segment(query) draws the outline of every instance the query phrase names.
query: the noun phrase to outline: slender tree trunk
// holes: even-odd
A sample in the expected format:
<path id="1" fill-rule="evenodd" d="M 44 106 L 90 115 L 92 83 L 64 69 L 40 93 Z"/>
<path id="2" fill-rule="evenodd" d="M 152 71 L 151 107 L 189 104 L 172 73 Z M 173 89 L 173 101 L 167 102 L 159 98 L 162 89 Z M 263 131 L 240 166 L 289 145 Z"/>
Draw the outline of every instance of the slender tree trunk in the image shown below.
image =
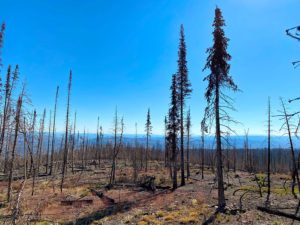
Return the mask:
<path id="1" fill-rule="evenodd" d="M 59 86 L 57 86 L 55 101 L 54 112 L 53 126 L 52 135 L 52 139 L 51 152 L 50 167 L 50 171 L 49 175 L 52 175 L 53 171 L 53 162 L 54 158 L 55 142 L 55 130 L 56 116 L 56 112 L 57 100 L 58 96 Z"/>
<path id="2" fill-rule="evenodd" d="M 98 157 L 98 165 L 100 169 L 100 157 L 101 159 L 100 155 L 99 142 L 100 142 L 99 129 L 99 117 L 98 115 L 97 129 L 97 133 L 96 148 L 96 160 Z"/>
<path id="3" fill-rule="evenodd" d="M 149 148 L 149 134 L 147 130 L 146 144 L 146 165 L 145 170 L 147 173 L 148 167 L 148 156 L 149 152 L 148 154 Z"/>
<path id="4" fill-rule="evenodd" d="M 26 129 L 25 131 L 26 127 L 26 124 L 25 119 L 24 117 L 24 140 L 23 138 L 24 143 L 22 144 L 24 144 L 23 148 L 24 152 L 23 155 L 24 153 L 24 178 L 26 182 L 27 179 L 27 154 L 26 143 L 26 139 L 25 135 Z"/>
<path id="5" fill-rule="evenodd" d="M 115 112 L 114 130 L 114 142 L 113 153 L 112 164 L 110 180 L 110 185 L 113 185 L 115 182 L 115 172 L 116 160 L 117 144 L 117 140 L 118 124 L 118 119 L 117 108 Z"/>
<path id="6" fill-rule="evenodd" d="M 50 109 L 49 124 L 48 139 L 47 149 L 46 160 L 46 172 L 44 173 L 48 174 L 48 170 L 49 156 L 50 145 L 51 133 L 51 111 Z"/>
<path id="7" fill-rule="evenodd" d="M 270 191 L 271 187 L 270 172 L 270 163 L 271 159 L 270 142 L 270 131 L 271 133 L 270 126 L 270 97 L 268 100 L 268 154 L 267 171 L 268 187 L 266 203 L 266 206 L 269 206 L 270 204 Z"/>
<path id="8" fill-rule="evenodd" d="M 32 161 L 31 166 L 33 169 L 33 173 L 32 178 L 33 176 L 32 183 L 32 197 L 34 194 L 35 183 L 36 173 L 36 165 L 34 161 L 34 144 L 35 130 L 36 114 L 36 110 L 34 110 L 34 114 L 32 126 L 32 138 L 31 145 L 32 157 Z"/>
<path id="9" fill-rule="evenodd" d="M 189 151 L 190 139 L 190 130 L 188 127 L 187 132 L 187 150 L 186 148 L 187 154 L 187 179 L 189 179 L 190 175 L 190 161 L 189 163 L 190 159 L 189 161 L 190 155 L 189 157 L 190 151 L 189 153 L 190 149 Z"/>
<path id="10" fill-rule="evenodd" d="M 38 153 L 37 158 L 38 156 L 37 161 L 37 175 L 39 175 L 39 172 L 41 157 L 43 145 L 44 129 L 44 125 L 46 113 L 46 109 L 44 109 L 43 117 L 40 124 L 40 132 L 39 137 L 38 150 L 37 148 Z"/>
<path id="11" fill-rule="evenodd" d="M 4 144 L 4 140 L 6 128 L 6 123 L 7 119 L 8 109 L 9 103 L 8 105 L 9 99 L 9 88 L 10 82 L 11 70 L 11 66 L 9 65 L 7 73 L 6 87 L 5 96 L 4 104 L 3 115 L 2 127 L 0 141 L 0 157 L 1 155 Z"/>
<path id="12" fill-rule="evenodd" d="M 16 116 L 15 120 L 16 124 L 15 129 L 14 141 L 13 145 L 11 158 L 10 165 L 10 169 L 8 183 L 7 200 L 9 202 L 10 202 L 11 188 L 12 179 L 13 171 L 14 162 L 15 154 L 15 150 L 17 142 L 18 134 L 19 130 L 20 118 L 21 109 L 22 105 L 22 100 L 20 96 L 17 105 Z"/>
<path id="13" fill-rule="evenodd" d="M 178 185 L 177 184 L 177 150 L 176 137 L 175 133 L 176 135 L 176 130 L 172 131 L 174 132 L 172 143 L 172 161 L 173 167 L 171 169 L 173 172 L 173 190 L 177 189 Z"/>
<path id="14" fill-rule="evenodd" d="M 184 135 L 183 118 L 183 94 L 181 90 L 180 103 L 180 145 L 181 163 L 181 186 L 184 186 L 185 184 L 185 180 L 184 163 Z"/>
<path id="15" fill-rule="evenodd" d="M 233 152 L 234 150 L 233 155 L 234 153 L 233 160 L 234 161 L 233 164 L 234 168 L 233 166 L 234 173 L 236 173 L 236 157 L 237 151 L 235 147 L 234 148 Z"/>
<path id="16" fill-rule="evenodd" d="M 76 115 L 77 113 L 75 112 L 74 124 L 73 133 L 72 143 L 71 154 L 71 162 L 72 172 L 74 175 L 74 152 L 75 142 L 75 138 L 76 122 Z"/>
<path id="17" fill-rule="evenodd" d="M 204 135 L 204 131 L 202 131 L 202 148 L 201 149 L 202 155 L 201 159 L 202 157 L 202 163 L 201 161 L 202 166 L 201 167 L 201 171 L 202 179 L 204 179 L 204 159 L 205 161 L 204 156 L 204 150 L 205 144 L 204 140 L 205 142 L 204 137 L 205 139 Z"/>
<path id="18" fill-rule="evenodd" d="M 284 111 L 285 121 L 288 133 L 290 145 L 291 152 L 292 158 L 292 167 L 293 165 L 292 173 L 293 183 L 292 188 L 292 192 L 296 199 L 296 195 L 294 189 L 295 183 L 295 179 L 297 180 L 298 186 L 298 190 L 300 190 L 300 184 L 298 172 L 296 162 L 292 139 L 291 134 L 289 122 L 289 119 L 286 111 L 285 106 L 282 99 L 281 100 L 282 106 Z"/>
<path id="19" fill-rule="evenodd" d="M 69 120 L 69 113 L 70 95 L 71 88 L 72 74 L 72 70 L 70 70 L 69 82 L 68 89 L 67 109 L 66 117 L 66 121 L 65 138 L 64 151 L 63 158 L 62 175 L 60 188 L 61 192 L 63 192 L 62 191 L 64 180 L 65 173 L 67 161 L 68 151 L 68 142 Z"/>
<path id="20" fill-rule="evenodd" d="M 82 153 L 82 169 L 84 169 L 84 162 L 85 148 L 85 131 L 84 129 L 84 134 L 82 144 L 82 151 L 81 149 Z"/>
<path id="21" fill-rule="evenodd" d="M 6 137 L 8 140 L 6 142 L 5 158 L 4 163 L 4 174 L 7 174 L 9 167 L 8 169 L 9 165 L 9 150 L 11 145 L 12 139 L 12 128 L 8 128 L 7 130 L 7 134 Z"/>
<path id="22" fill-rule="evenodd" d="M 219 85 L 217 82 L 216 87 L 216 91 L 215 106 L 216 126 L 216 134 L 217 150 L 216 155 L 217 153 L 217 170 L 218 190 L 218 206 L 220 209 L 224 209 L 225 205 L 226 206 L 224 190 L 223 175 L 223 162 L 222 158 L 221 139 L 220 121 L 219 112 Z M 217 81 L 218 83 L 218 79 L 216 79 Z"/>

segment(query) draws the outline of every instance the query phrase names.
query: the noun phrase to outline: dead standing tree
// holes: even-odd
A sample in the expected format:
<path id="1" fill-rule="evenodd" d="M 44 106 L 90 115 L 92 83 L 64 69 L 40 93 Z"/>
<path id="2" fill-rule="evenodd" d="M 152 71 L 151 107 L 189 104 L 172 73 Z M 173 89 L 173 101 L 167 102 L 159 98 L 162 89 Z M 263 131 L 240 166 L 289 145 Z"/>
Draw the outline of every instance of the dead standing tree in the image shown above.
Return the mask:
<path id="1" fill-rule="evenodd" d="M 186 125 L 187 139 L 186 153 L 187 161 L 186 165 L 187 167 L 187 179 L 189 179 L 190 175 L 190 148 L 189 150 L 190 146 L 190 135 L 191 123 L 190 108 L 187 113 Z"/>
<path id="2" fill-rule="evenodd" d="M 63 158 L 62 173 L 61 183 L 60 188 L 61 193 L 62 191 L 64 180 L 65 173 L 67 161 L 68 151 L 68 140 L 69 122 L 69 115 L 70 97 L 71 88 L 72 76 L 72 70 L 70 70 L 69 80 L 68 89 L 67 105 L 66 120 L 66 124 L 64 146 Z"/>
<path id="3" fill-rule="evenodd" d="M 73 175 L 74 173 L 74 155 L 75 141 L 76 136 L 75 138 L 76 133 L 75 135 L 76 129 L 76 120 L 77 114 L 75 111 L 74 122 L 73 133 L 72 140 L 71 155 L 71 165 Z"/>
<path id="4" fill-rule="evenodd" d="M 19 68 L 17 64 L 13 73 L 13 75 L 11 78 L 11 66 L 9 65 L 7 72 L 5 87 L 4 100 L 2 124 L 0 140 L 0 157 L 4 146 L 4 144 L 5 136 L 8 123 L 10 122 L 11 110 L 12 93 L 16 85 L 16 83 L 19 77 Z"/>
<path id="5" fill-rule="evenodd" d="M 8 180 L 8 184 L 7 199 L 8 203 L 10 201 L 11 191 L 11 187 L 13 171 L 14 161 L 15 155 L 15 151 L 17 143 L 18 136 L 20 124 L 20 119 L 22 104 L 22 96 L 20 96 L 17 103 L 17 106 L 15 120 L 15 130 L 14 139 L 11 156 L 10 163 L 10 168 Z"/>
<path id="6" fill-rule="evenodd" d="M 147 117 L 145 126 L 146 138 L 146 165 L 145 170 L 147 173 L 148 168 L 149 152 L 149 139 L 151 138 L 152 130 L 150 114 L 150 107 L 147 112 Z"/>
<path id="7" fill-rule="evenodd" d="M 291 119 L 292 119 L 294 115 L 298 114 L 299 112 L 291 114 L 288 114 L 283 100 L 281 97 L 280 101 L 281 99 L 282 108 L 283 110 L 281 115 L 275 115 L 275 117 L 279 117 L 281 118 L 279 119 L 284 121 L 280 129 L 280 130 L 284 130 L 288 133 L 285 133 L 288 135 L 289 139 L 291 153 L 292 165 L 292 192 L 295 198 L 297 198 L 297 196 L 294 189 L 296 180 L 297 181 L 298 189 L 299 191 L 300 189 L 300 183 L 298 171 L 294 149 L 292 137 L 292 132 L 291 127 L 292 129 Z M 297 134 L 299 126 L 299 124 L 295 132 Z"/>
<path id="8" fill-rule="evenodd" d="M 95 158 L 98 159 L 98 165 L 100 169 L 101 166 L 100 161 L 101 163 L 101 157 L 99 144 L 100 140 L 99 131 L 99 117 L 98 115 L 97 124 L 97 130 L 96 143 L 96 147 Z"/>
<path id="9" fill-rule="evenodd" d="M 270 118 L 271 113 L 270 100 L 270 96 L 268 99 L 268 151 L 267 168 L 267 176 L 268 188 L 267 192 L 266 205 L 267 207 L 270 206 L 270 197 L 271 187 L 270 172 L 271 154 L 270 144 L 271 134 L 271 116 Z"/>
<path id="10" fill-rule="evenodd" d="M 32 125 L 31 130 L 31 147 L 29 149 L 31 152 L 31 162 L 30 171 L 34 171 L 33 172 L 32 178 L 33 176 L 32 183 L 32 197 L 34 194 L 35 183 L 36 171 L 36 164 L 34 158 L 34 147 L 35 131 L 36 115 L 36 110 L 34 110 L 33 117 Z"/>
<path id="11" fill-rule="evenodd" d="M 52 134 L 52 138 L 51 151 L 50 168 L 49 175 L 52 175 L 53 171 L 53 166 L 55 145 L 55 132 L 56 116 L 56 111 L 58 95 L 59 90 L 59 86 L 57 86 L 55 101 L 54 110 L 53 127 Z"/>
<path id="12" fill-rule="evenodd" d="M 179 58 L 177 62 L 178 64 L 178 70 L 176 74 L 176 82 L 177 82 L 176 86 L 178 94 L 178 100 L 180 111 L 180 146 L 181 166 L 181 186 L 185 185 L 184 163 L 184 121 L 183 117 L 184 113 L 185 101 L 190 95 L 192 91 L 190 81 L 189 83 L 188 77 L 188 73 L 186 55 L 186 47 L 183 24 L 182 26 L 181 24 L 180 35 L 180 39 L 178 55 Z"/>
<path id="13" fill-rule="evenodd" d="M 205 109 L 204 121 L 210 120 L 210 126 L 213 119 L 215 122 L 215 134 L 217 147 L 216 151 L 218 191 L 218 204 L 219 210 L 223 210 L 226 206 L 224 190 L 223 173 L 222 147 L 221 140 L 222 135 L 221 126 L 225 126 L 227 130 L 231 130 L 229 126 L 226 126 L 220 122 L 223 121 L 232 122 L 232 120 L 226 111 L 226 109 L 234 109 L 231 103 L 231 99 L 222 92 L 222 88 L 230 89 L 234 91 L 238 90 L 237 86 L 229 75 L 230 66 L 227 62 L 232 58 L 227 52 L 228 43 L 229 39 L 225 37 L 224 31 L 222 27 L 226 25 L 222 15 L 221 11 L 217 6 L 215 10 L 214 29 L 213 33 L 214 39 L 214 45 L 206 51 L 209 55 L 207 58 L 207 62 L 203 70 L 210 69 L 211 73 L 203 79 L 208 82 L 208 86 L 205 95 L 208 105 Z M 220 104 L 220 100 L 222 100 L 226 106 Z"/>
<path id="14" fill-rule="evenodd" d="M 119 125 L 117 109 L 116 107 L 114 122 L 114 130 L 113 128 L 114 134 L 114 144 L 113 151 L 112 164 L 110 177 L 109 186 L 111 186 L 115 183 L 116 167 L 116 163 L 117 157 L 122 146 L 123 137 L 124 129 L 124 121 L 122 116 L 121 123 L 119 142 L 118 141 L 118 135 Z"/>
<path id="15" fill-rule="evenodd" d="M 132 148 L 133 153 L 132 158 L 133 175 L 133 182 L 136 183 L 137 181 L 138 175 L 138 171 L 137 156 L 138 142 L 138 132 L 137 123 L 135 123 L 135 144 L 134 148 Z"/>
<path id="16" fill-rule="evenodd" d="M 38 139 L 37 156 L 37 175 L 39 175 L 40 162 L 41 160 L 43 145 L 44 129 L 44 128 L 46 113 L 46 109 L 44 109 L 44 111 L 42 119 L 40 121 L 39 137 Z"/>
<path id="17" fill-rule="evenodd" d="M 204 162 L 205 158 L 203 157 L 205 157 L 204 153 L 205 145 L 205 124 L 203 122 L 205 121 L 202 121 L 201 124 L 201 144 L 202 142 L 201 151 L 201 179 L 204 179 Z"/>
<path id="18" fill-rule="evenodd" d="M 51 133 L 50 135 L 51 131 L 51 111 L 50 109 L 49 121 L 49 125 L 48 136 L 47 134 L 48 138 L 47 148 L 46 159 L 46 163 L 45 165 L 46 169 L 45 173 L 48 174 L 48 170 L 49 156 L 50 145 Z"/>

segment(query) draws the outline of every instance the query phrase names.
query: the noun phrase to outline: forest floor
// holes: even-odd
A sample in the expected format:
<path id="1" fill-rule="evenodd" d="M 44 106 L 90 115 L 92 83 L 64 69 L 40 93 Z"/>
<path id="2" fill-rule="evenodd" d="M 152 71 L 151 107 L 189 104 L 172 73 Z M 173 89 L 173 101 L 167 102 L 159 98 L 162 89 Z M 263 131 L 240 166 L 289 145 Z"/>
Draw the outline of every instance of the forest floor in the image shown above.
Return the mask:
<path id="1" fill-rule="evenodd" d="M 133 172 L 132 167 L 123 165 L 117 172 L 116 183 L 120 185 L 107 189 L 109 169 L 105 167 L 99 168 L 90 166 L 88 171 L 72 173 L 69 168 L 62 194 L 60 190 L 60 175 L 38 177 L 32 197 L 32 178 L 26 181 L 19 203 L 19 213 L 17 224 L 35 224 L 39 225 L 62 224 L 90 224 L 94 225 L 99 224 L 115 225 L 128 224 L 136 224 L 140 225 L 155 224 L 201 224 L 210 218 L 216 212 L 217 196 L 217 191 L 214 174 L 209 170 L 204 170 L 204 179 L 201 179 L 201 172 L 196 164 L 191 170 L 191 177 L 187 181 L 185 186 L 180 187 L 174 191 L 167 188 L 171 183 L 168 170 L 162 168 L 160 163 L 154 161 L 147 175 L 155 176 L 154 182 L 158 188 L 154 191 L 147 191 L 144 187 L 130 186 Z M 292 224 L 292 219 L 268 214 L 257 210 L 256 206 L 265 206 L 267 188 L 264 174 L 252 174 L 245 172 L 228 172 L 224 176 L 226 190 L 225 194 L 227 201 L 227 213 L 217 213 L 212 224 L 271 224 L 275 225 L 284 224 Z M 275 174 L 271 176 L 272 185 L 270 200 L 272 209 L 294 214 L 297 207 L 298 201 L 291 193 L 291 180 L 289 175 Z M 13 201 L 6 203 L 7 181 L 0 182 L 0 224 L 12 224 L 11 214 L 14 210 L 17 197 L 23 180 L 15 180 L 12 185 L 13 195 Z M 95 190 L 104 195 L 99 197 L 91 190 Z M 140 171 L 139 176 L 143 176 L 144 171 Z M 294 224 L 300 224 L 298 220 Z M 295 193 L 299 193 L 298 188 Z M 177 183 L 180 184 L 180 178 Z"/>

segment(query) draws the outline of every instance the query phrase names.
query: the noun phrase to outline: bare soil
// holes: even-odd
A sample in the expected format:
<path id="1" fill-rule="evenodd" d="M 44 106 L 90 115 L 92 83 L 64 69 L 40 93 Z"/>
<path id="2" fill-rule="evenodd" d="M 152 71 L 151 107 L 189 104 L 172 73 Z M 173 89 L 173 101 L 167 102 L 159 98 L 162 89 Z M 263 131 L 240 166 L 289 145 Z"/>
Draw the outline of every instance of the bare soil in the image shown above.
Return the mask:
<path id="1" fill-rule="evenodd" d="M 126 185 L 132 183 L 132 167 L 122 165 L 117 172 L 117 181 L 120 185 L 107 189 L 109 170 L 108 166 L 100 168 L 91 166 L 90 171 L 79 172 L 72 174 L 69 168 L 62 194 L 59 188 L 61 175 L 38 177 L 34 193 L 32 197 L 32 179 L 27 180 L 21 197 L 18 224 L 35 224 L 39 225 L 56 224 L 105 224 L 109 225 L 132 224 L 146 225 L 151 224 L 202 224 L 215 213 L 217 206 L 217 192 L 214 174 L 206 168 L 203 181 L 198 165 L 194 165 L 191 171 L 191 176 L 186 185 L 174 191 L 165 187 L 171 186 L 171 180 L 167 169 L 163 168 L 159 162 L 152 162 L 151 171 L 140 171 L 139 176 L 145 174 L 155 176 L 155 183 L 157 187 L 162 187 L 154 192 L 148 191 L 141 187 Z M 257 210 L 256 206 L 265 206 L 267 189 L 264 174 L 252 174 L 240 171 L 236 173 L 231 172 L 225 173 L 224 178 L 226 185 L 227 211 L 216 215 L 212 224 L 271 224 L 275 225 L 284 224 L 300 224 L 300 223 L 284 217 L 268 214 Z M 271 202 L 270 208 L 294 214 L 297 207 L 298 201 L 291 193 L 291 181 L 289 175 L 275 174 L 271 176 L 272 185 L 270 198 Z M 0 182 L 0 199 L 1 203 L 0 214 L 0 224 L 11 224 L 11 217 L 22 180 L 13 181 L 13 201 L 6 203 L 7 181 Z M 90 191 L 91 187 L 105 196 L 101 198 Z M 104 164 L 109 166 L 109 161 Z M 295 193 L 299 193 L 298 188 Z"/>

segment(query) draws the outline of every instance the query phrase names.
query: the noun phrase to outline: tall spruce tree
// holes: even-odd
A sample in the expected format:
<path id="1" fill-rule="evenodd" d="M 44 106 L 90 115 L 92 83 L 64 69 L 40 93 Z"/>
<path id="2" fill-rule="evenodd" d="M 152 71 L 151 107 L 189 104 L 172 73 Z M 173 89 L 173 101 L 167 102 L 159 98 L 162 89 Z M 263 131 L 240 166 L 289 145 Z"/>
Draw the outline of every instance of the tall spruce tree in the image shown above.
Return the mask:
<path id="1" fill-rule="evenodd" d="M 178 62 L 178 70 L 176 76 L 178 92 L 178 99 L 180 111 L 180 142 L 181 164 L 181 185 L 185 185 L 184 164 L 184 118 L 183 120 L 184 114 L 185 101 L 192 91 L 191 86 L 191 85 L 188 79 L 188 73 L 186 55 L 186 47 L 183 24 L 182 26 L 181 24 L 180 35 L 180 39 L 178 55 L 179 58 L 177 62 Z"/>
<path id="2" fill-rule="evenodd" d="M 203 81 L 208 81 L 208 86 L 205 95 L 208 105 L 205 110 L 204 120 L 210 119 L 215 119 L 215 126 L 216 146 L 217 150 L 216 154 L 217 164 L 218 197 L 218 205 L 220 210 L 224 209 L 226 205 L 224 192 L 223 173 L 222 169 L 223 169 L 221 141 L 221 120 L 229 120 L 229 116 L 225 111 L 228 106 L 224 106 L 220 105 L 220 100 L 223 100 L 224 104 L 228 103 L 228 99 L 224 93 L 222 92 L 222 88 L 230 89 L 234 91 L 238 90 L 237 86 L 229 75 L 230 66 L 227 61 L 230 61 L 231 57 L 227 52 L 228 43 L 229 39 L 225 37 L 225 34 L 223 28 L 225 26 L 225 22 L 222 16 L 221 10 L 216 6 L 215 13 L 215 17 L 213 25 L 214 29 L 213 34 L 213 40 L 214 42 L 212 47 L 208 48 L 206 52 L 209 54 L 207 58 L 207 62 L 203 70 L 210 69 L 210 74 L 205 77 Z"/>
<path id="3" fill-rule="evenodd" d="M 171 169 L 171 174 L 173 182 L 173 189 L 177 189 L 177 151 L 177 142 L 179 126 L 179 122 L 178 101 L 178 96 L 177 87 L 176 74 L 172 74 L 172 84 L 170 88 L 171 92 L 171 102 L 168 117 L 168 122 L 167 129 L 168 127 L 167 136 L 167 140 L 171 155 L 170 157 Z"/>

